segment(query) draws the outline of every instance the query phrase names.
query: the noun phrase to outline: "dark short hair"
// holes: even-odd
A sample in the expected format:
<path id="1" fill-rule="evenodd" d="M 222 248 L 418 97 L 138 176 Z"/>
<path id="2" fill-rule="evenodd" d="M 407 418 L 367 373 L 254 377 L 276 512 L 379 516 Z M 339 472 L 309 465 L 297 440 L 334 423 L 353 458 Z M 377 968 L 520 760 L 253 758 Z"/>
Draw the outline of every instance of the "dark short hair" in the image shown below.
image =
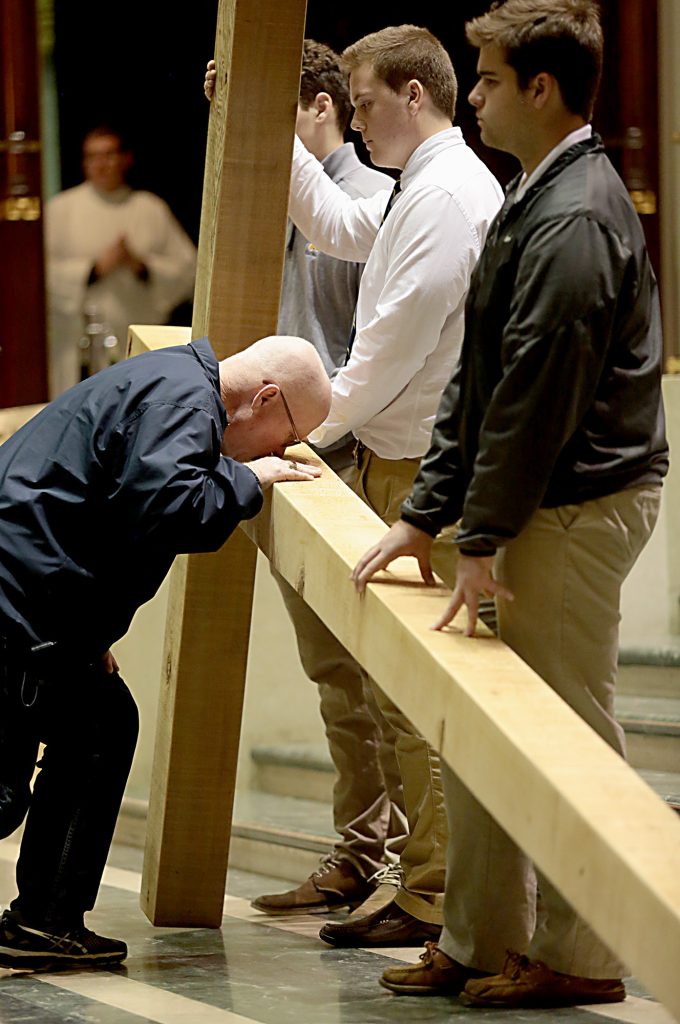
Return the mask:
<path id="1" fill-rule="evenodd" d="M 563 101 L 569 111 L 590 120 L 601 77 L 603 42 L 598 5 L 592 0 L 507 0 L 494 3 L 487 13 L 466 24 L 467 39 L 477 47 L 494 44 L 504 49 L 507 64 L 516 71 L 520 88 L 526 88 L 531 78 L 543 71 L 553 75 L 559 86 Z"/>
<path id="2" fill-rule="evenodd" d="M 83 137 L 82 144 L 83 149 L 88 139 L 92 138 L 109 137 L 117 138 L 120 152 L 127 153 L 132 151 L 132 147 L 129 139 L 126 134 L 118 127 L 110 123 L 100 123 L 87 130 Z"/>
<path id="3" fill-rule="evenodd" d="M 402 25 L 387 28 L 367 35 L 344 50 L 341 56 L 343 64 L 350 71 L 363 64 L 369 64 L 377 77 L 385 82 L 393 91 L 398 92 L 407 81 L 417 79 L 427 91 L 437 109 L 453 121 L 457 94 L 457 81 L 450 57 L 439 40 L 426 29 L 412 25 Z"/>
<path id="4" fill-rule="evenodd" d="M 341 132 L 345 131 L 350 119 L 352 111 L 347 75 L 341 65 L 340 57 L 329 47 L 310 39 L 305 39 L 303 45 L 302 66 L 299 103 L 303 109 L 308 109 L 318 93 L 326 91 L 333 101 L 338 125 Z"/>

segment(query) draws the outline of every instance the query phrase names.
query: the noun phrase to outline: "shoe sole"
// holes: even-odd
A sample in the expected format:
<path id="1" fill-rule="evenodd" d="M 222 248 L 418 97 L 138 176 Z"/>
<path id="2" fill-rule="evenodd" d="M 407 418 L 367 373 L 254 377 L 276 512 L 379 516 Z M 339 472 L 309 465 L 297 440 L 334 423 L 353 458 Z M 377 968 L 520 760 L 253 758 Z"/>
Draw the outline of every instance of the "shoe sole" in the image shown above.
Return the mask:
<path id="1" fill-rule="evenodd" d="M 320 938 L 329 945 L 339 948 L 366 948 L 370 949 L 383 947 L 388 948 L 418 948 L 423 946 L 426 941 L 433 941 L 431 936 L 425 937 L 421 936 L 410 938 L 406 940 L 395 937 L 380 939 L 376 939 L 370 935 L 333 937 L 323 934 L 323 928 L 319 934 Z"/>
<path id="2" fill-rule="evenodd" d="M 102 966 L 104 967 L 122 962 L 126 957 L 127 953 L 117 953 L 94 956 L 57 954 L 51 953 L 37 954 L 33 952 L 22 953 L 15 950 L 7 952 L 0 949 L 0 967 L 6 969 L 25 970 L 70 967 L 74 965 L 92 967 Z"/>
<path id="3" fill-rule="evenodd" d="M 623 1002 L 626 997 L 626 993 L 608 995 L 604 994 L 598 997 L 591 996 L 554 998 L 540 998 L 510 1001 L 473 996 L 462 991 L 459 998 L 462 1005 L 473 1007 L 479 1007 L 513 1009 L 527 1009 L 558 1008 L 593 1005 L 598 1004 Z"/>
<path id="4" fill-rule="evenodd" d="M 379 982 L 381 986 L 397 995 L 432 996 L 440 995 L 453 996 L 457 996 L 461 990 L 460 988 L 441 986 L 433 986 L 402 984 L 389 982 L 380 977 Z"/>
<path id="5" fill-rule="evenodd" d="M 335 911 L 347 909 L 353 910 L 362 905 L 359 903 L 350 903 L 318 905 L 307 907 L 281 908 L 282 909 L 259 906 L 252 902 L 250 903 L 251 908 L 268 916 L 281 917 L 288 916 L 318 915 L 331 913 Z"/>

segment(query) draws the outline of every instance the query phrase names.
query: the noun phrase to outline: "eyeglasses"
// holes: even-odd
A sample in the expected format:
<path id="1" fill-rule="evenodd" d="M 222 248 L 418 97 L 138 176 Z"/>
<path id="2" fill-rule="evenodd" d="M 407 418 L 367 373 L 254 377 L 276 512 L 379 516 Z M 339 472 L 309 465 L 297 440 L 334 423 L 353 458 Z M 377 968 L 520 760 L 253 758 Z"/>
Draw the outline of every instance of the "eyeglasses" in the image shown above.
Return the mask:
<path id="1" fill-rule="evenodd" d="M 279 387 L 279 391 L 284 407 L 287 416 L 293 433 L 294 439 L 296 443 L 303 443 L 300 437 L 294 422 L 290 409 L 280 386 Z"/>

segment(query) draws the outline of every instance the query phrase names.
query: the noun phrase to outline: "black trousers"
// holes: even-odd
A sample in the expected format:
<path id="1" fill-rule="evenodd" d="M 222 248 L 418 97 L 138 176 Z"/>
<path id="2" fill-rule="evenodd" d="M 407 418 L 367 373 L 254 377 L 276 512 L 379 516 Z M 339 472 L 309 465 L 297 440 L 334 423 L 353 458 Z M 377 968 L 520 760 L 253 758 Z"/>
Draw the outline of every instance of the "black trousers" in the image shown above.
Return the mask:
<path id="1" fill-rule="evenodd" d="M 120 676 L 106 672 L 101 662 L 55 668 L 38 681 L 32 672 L 26 673 L 20 664 L 4 662 L 0 702 L 0 838 L 12 834 L 28 812 L 16 870 L 18 897 L 10 904 L 34 924 L 70 927 L 81 925 L 84 912 L 94 907 L 138 736 L 138 714 L 134 700 Z M 32 793 L 30 786 L 41 741 L 45 745 Z"/>

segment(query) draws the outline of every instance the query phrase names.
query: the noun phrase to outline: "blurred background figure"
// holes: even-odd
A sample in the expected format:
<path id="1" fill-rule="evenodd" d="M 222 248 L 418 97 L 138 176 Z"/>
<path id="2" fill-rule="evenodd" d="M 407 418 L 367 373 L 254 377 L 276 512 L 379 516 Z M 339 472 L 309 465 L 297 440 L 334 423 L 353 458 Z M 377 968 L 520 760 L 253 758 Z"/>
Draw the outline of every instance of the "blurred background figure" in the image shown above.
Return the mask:
<path id="1" fill-rule="evenodd" d="M 79 380 L 124 356 L 129 323 L 167 324 L 174 308 L 192 297 L 196 262 L 196 248 L 162 199 L 150 192 L 132 189 L 126 179 L 133 162 L 133 153 L 118 130 L 103 124 L 89 132 L 83 141 L 82 164 L 85 181 L 53 197 L 47 205 L 45 219 L 49 338 L 49 390 L 51 399 Z"/>

